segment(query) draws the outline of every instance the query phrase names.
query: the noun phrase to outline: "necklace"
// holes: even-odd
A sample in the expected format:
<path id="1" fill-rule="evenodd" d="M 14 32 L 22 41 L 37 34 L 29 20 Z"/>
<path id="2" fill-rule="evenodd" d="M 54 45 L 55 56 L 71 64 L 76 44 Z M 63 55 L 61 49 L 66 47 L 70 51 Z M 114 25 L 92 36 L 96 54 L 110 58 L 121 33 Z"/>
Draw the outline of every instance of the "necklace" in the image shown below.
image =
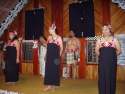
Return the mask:
<path id="1" fill-rule="evenodd" d="M 109 37 L 103 37 L 104 41 L 108 42 L 109 41 L 110 41 L 112 37 L 111 36 Z"/>

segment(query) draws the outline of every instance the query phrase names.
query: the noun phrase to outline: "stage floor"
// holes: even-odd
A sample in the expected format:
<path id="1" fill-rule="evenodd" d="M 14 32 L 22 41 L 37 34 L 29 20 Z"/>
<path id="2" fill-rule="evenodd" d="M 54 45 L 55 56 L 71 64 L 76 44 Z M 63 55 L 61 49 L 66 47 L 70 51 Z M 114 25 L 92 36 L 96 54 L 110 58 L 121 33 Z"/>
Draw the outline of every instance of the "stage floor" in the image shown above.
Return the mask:
<path id="1" fill-rule="evenodd" d="M 98 90 L 97 81 L 93 80 L 63 80 L 62 78 L 61 82 L 61 86 L 60 87 L 55 90 L 57 91 L 52 91 L 44 92 L 43 89 L 44 87 L 42 83 L 43 83 L 43 82 L 40 77 L 41 76 L 27 75 L 21 75 L 20 77 L 20 81 L 14 85 L 6 85 L 3 79 L 3 76 L 0 76 L 0 89 L 12 91 L 17 91 L 22 93 L 20 94 L 98 94 Z M 119 82 L 117 82 L 117 93 L 115 94 L 125 94 L 125 82 L 123 81 Z"/>

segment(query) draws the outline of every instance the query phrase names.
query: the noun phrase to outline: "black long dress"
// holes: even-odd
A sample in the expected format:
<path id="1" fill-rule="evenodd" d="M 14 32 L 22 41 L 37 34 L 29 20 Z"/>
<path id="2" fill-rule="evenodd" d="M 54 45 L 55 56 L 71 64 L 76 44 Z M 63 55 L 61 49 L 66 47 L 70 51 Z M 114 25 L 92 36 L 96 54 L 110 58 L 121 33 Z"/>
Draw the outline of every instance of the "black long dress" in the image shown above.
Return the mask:
<path id="1" fill-rule="evenodd" d="M 19 76 L 18 69 L 18 64 L 16 62 L 16 56 L 17 54 L 16 47 L 12 46 L 7 46 L 6 49 L 6 58 L 5 71 L 5 81 L 8 82 L 14 82 L 18 81 L 19 78 L 17 77 Z"/>
<path id="2" fill-rule="evenodd" d="M 60 70 L 59 72 L 60 67 L 58 66 L 60 66 L 59 61 L 60 63 L 59 59 L 60 55 L 60 48 L 57 44 L 53 43 L 48 43 L 47 46 L 47 57 L 46 55 L 47 61 L 46 59 L 45 73 L 44 84 L 47 85 L 52 85 L 59 86 L 60 84 Z"/>
<path id="3" fill-rule="evenodd" d="M 112 43 L 109 43 L 109 46 L 102 45 L 102 47 L 100 49 L 99 64 L 99 94 L 115 94 L 116 90 L 116 78 L 117 62 L 117 57 L 116 50 L 113 46 L 112 48 Z"/>

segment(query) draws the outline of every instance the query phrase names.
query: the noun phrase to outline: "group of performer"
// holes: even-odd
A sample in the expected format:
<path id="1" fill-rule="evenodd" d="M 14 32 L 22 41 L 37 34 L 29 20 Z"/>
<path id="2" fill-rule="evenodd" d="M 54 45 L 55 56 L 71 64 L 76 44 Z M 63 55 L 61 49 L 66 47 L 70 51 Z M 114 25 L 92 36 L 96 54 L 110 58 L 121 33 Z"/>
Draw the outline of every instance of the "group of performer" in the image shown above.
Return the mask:
<path id="1" fill-rule="evenodd" d="M 52 90 L 56 89 L 56 87 L 60 86 L 60 58 L 63 53 L 64 55 L 66 60 L 67 68 L 69 74 L 71 73 L 73 78 L 75 79 L 78 78 L 78 68 L 80 60 L 80 44 L 79 40 L 75 37 L 75 35 L 72 30 L 70 33 L 70 35 L 68 41 L 66 42 L 66 46 L 64 50 L 63 47 L 63 41 L 61 36 L 59 36 L 56 32 L 56 28 L 55 24 L 52 24 L 52 26 L 50 26 L 49 31 L 50 34 L 48 38 L 47 39 L 44 37 L 40 37 L 39 52 L 40 73 L 42 76 L 44 80 L 44 84 L 45 86 L 44 91 Z M 98 71 L 99 77 L 99 94 L 115 94 L 116 86 L 116 81 L 117 61 L 117 56 L 121 53 L 121 49 L 120 44 L 117 38 L 116 38 L 111 30 L 111 26 L 109 25 L 104 25 L 102 29 L 102 37 L 98 39 L 97 39 L 95 51 L 98 57 L 99 63 Z M 14 32 L 10 32 L 9 35 L 9 40 L 6 46 L 5 57 L 5 63 L 6 61 L 5 68 L 5 81 L 8 83 L 14 83 L 18 81 L 19 79 L 19 74 L 18 70 L 19 62 L 19 52 L 20 46 L 19 42 L 17 38 L 17 34 Z"/>

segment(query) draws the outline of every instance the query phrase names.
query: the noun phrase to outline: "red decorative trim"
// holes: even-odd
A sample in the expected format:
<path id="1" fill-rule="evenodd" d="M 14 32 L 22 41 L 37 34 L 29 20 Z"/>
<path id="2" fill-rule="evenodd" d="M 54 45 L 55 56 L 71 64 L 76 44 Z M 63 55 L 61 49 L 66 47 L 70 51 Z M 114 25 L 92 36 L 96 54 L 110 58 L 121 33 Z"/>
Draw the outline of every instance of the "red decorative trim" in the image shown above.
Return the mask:
<path id="1" fill-rule="evenodd" d="M 86 60 L 85 56 L 86 58 L 85 52 L 86 44 L 86 40 L 83 38 L 80 39 L 81 46 L 80 57 L 79 70 L 79 78 L 82 79 L 80 78 L 85 78 L 86 74 L 85 75 L 86 69 Z"/>
<path id="2" fill-rule="evenodd" d="M 38 54 L 38 48 L 33 48 L 33 73 L 34 75 L 38 75 L 39 73 L 39 67 Z"/>
<path id="3" fill-rule="evenodd" d="M 62 36 L 63 36 L 63 0 L 51 0 L 51 4 L 52 14 L 51 13 L 52 17 L 52 22 L 56 22 L 55 23 L 57 27 L 57 33 Z"/>
<path id="4" fill-rule="evenodd" d="M 110 10 L 111 2 L 110 0 L 101 0 L 102 4 L 102 23 L 103 25 L 108 24 L 112 23 L 111 22 L 111 17 L 110 12 L 111 14 Z"/>

